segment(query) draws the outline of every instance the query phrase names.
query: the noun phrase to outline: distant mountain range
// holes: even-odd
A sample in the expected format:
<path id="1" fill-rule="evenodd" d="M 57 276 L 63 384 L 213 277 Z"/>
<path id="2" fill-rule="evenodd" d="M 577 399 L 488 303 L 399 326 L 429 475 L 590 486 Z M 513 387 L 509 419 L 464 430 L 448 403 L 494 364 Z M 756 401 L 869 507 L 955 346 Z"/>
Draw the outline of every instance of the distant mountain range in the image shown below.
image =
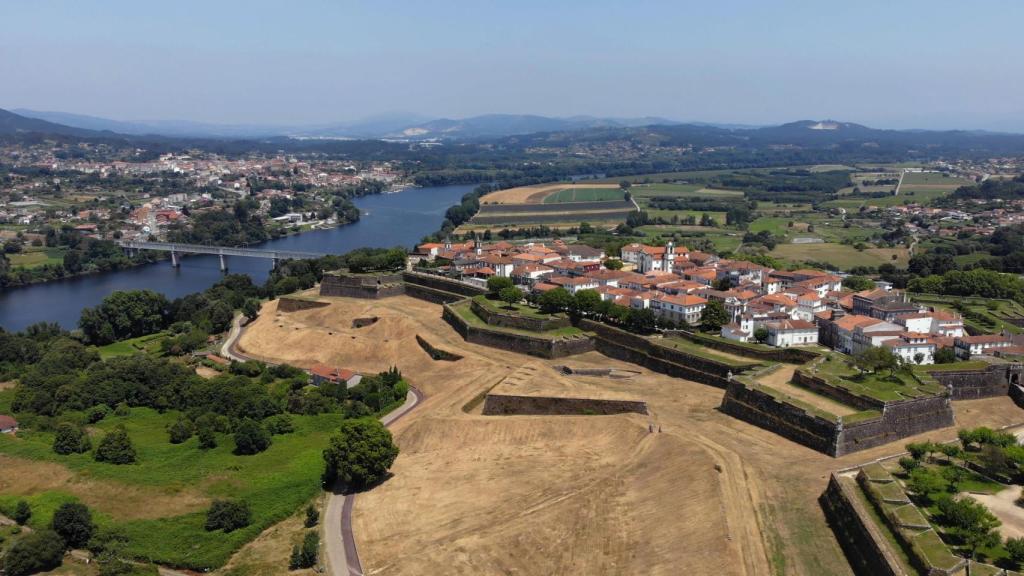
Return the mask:
<path id="1" fill-rule="evenodd" d="M 589 116 L 576 116 L 564 118 L 534 115 L 490 114 L 460 119 L 440 118 L 435 119 L 409 114 L 396 114 L 377 116 L 353 122 L 299 126 L 244 124 L 233 125 L 204 123 L 180 120 L 122 121 L 92 116 L 62 112 L 16 109 L 11 111 L 22 116 L 75 128 L 131 135 L 158 135 L 171 137 L 256 138 L 287 136 L 302 138 L 331 138 L 420 140 L 437 139 L 473 139 L 509 136 L 543 132 L 557 132 L 596 128 L 635 127 L 657 125 L 678 125 L 682 122 L 657 117 L 625 118 L 609 118 Z M 705 125 L 726 128 L 750 127 L 737 125 Z"/>
<path id="2" fill-rule="evenodd" d="M 805 120 L 774 126 L 761 127 L 678 122 L 662 118 L 604 118 L 584 116 L 556 118 L 542 116 L 493 114 L 461 119 L 426 119 L 400 114 L 371 118 L 359 122 L 296 128 L 280 126 L 226 125 L 165 121 L 153 123 L 124 122 L 57 112 L 27 112 L 23 114 L 0 110 L 0 135 L 51 134 L 73 137 L 129 140 L 174 146 L 193 145 L 222 149 L 228 145 L 233 149 L 336 149 L 347 140 L 348 148 L 394 146 L 383 140 L 420 141 L 429 139 L 498 144 L 507 150 L 535 147 L 563 147 L 578 143 L 599 144 L 612 141 L 630 141 L 638 144 L 674 147 L 715 148 L 752 151 L 779 150 L 815 150 L 821 153 L 847 157 L 916 156 L 1024 154 L 1024 135 L 978 131 L 883 130 L 836 120 Z"/>

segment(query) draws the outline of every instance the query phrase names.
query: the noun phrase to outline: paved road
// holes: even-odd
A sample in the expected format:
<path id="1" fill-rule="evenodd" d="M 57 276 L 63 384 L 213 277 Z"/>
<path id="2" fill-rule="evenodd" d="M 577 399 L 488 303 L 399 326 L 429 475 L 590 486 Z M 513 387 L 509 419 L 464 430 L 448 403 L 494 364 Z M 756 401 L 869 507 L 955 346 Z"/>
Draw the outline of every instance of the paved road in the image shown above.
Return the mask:
<path id="1" fill-rule="evenodd" d="M 352 532 L 351 516 L 355 498 L 354 494 L 345 494 L 337 489 L 330 492 L 322 524 L 324 528 L 324 554 L 330 574 L 334 576 L 364 576 Z M 221 355 L 232 360 L 243 362 L 249 359 L 234 351 L 234 346 L 242 332 L 242 315 L 236 315 L 232 322 L 231 328 L 221 348 Z M 389 426 L 408 413 L 424 399 L 423 393 L 414 388 L 410 388 L 405 404 L 381 417 L 381 421 L 385 426 Z"/>
<path id="2" fill-rule="evenodd" d="M 324 528 L 325 554 L 330 574 L 334 576 L 364 576 L 352 532 L 352 511 L 356 494 L 344 494 L 337 489 L 329 493 L 323 524 Z M 423 394 L 411 387 L 404 405 L 380 418 L 383 425 L 389 426 L 409 412 L 423 400 Z"/>

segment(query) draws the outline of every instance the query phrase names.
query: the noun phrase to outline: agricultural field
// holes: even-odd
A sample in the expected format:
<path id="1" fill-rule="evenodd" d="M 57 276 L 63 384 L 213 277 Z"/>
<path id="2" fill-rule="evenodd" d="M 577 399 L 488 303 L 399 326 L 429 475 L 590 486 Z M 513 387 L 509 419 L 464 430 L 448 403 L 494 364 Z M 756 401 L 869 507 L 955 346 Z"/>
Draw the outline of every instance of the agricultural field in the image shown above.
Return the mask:
<path id="1" fill-rule="evenodd" d="M 909 260 L 909 251 L 905 248 L 869 248 L 859 251 L 850 245 L 831 243 L 807 243 L 803 244 L 779 244 L 769 255 L 791 263 L 797 263 L 803 261 L 826 262 L 844 270 L 858 266 L 877 266 L 884 263 L 891 262 L 904 267 Z"/>
<path id="2" fill-rule="evenodd" d="M 7 257 L 12 267 L 17 268 L 21 267 L 28 268 L 33 268 L 47 264 L 59 264 L 63 262 L 65 250 L 61 248 L 55 248 L 26 246 L 21 253 L 13 254 L 8 254 Z"/>
<path id="3" fill-rule="evenodd" d="M 598 194 L 597 190 L 608 190 L 613 192 L 620 189 L 618 183 L 588 183 L 584 184 L 562 183 L 554 183 L 519 187 L 492 192 L 481 198 L 481 205 L 504 204 L 543 204 L 550 195 L 570 195 L 578 189 L 591 191 L 584 194 Z M 618 200 L 622 199 L 621 191 L 614 199 Z M 570 200 L 560 200 L 564 202 Z"/>
<path id="4" fill-rule="evenodd" d="M 621 189 L 605 188 L 589 188 L 573 187 L 557 191 L 543 198 L 543 204 L 551 204 L 581 202 L 597 202 L 622 200 L 623 196 Z"/>
<path id="5" fill-rule="evenodd" d="M 705 199 L 734 198 L 743 198 L 743 193 L 739 191 L 708 188 L 698 184 L 637 184 L 632 186 L 629 191 L 638 202 L 645 198 L 662 197 L 700 198 Z"/>

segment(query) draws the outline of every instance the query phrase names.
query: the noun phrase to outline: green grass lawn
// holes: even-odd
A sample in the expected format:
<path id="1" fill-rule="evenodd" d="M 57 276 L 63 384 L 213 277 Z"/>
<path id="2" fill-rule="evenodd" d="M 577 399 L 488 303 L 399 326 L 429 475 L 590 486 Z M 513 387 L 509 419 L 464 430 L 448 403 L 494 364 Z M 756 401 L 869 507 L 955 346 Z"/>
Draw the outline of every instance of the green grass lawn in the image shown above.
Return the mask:
<path id="1" fill-rule="evenodd" d="M 319 480 L 323 467 L 321 454 L 330 436 L 342 421 L 342 415 L 292 416 L 296 429 L 294 433 L 273 437 L 274 443 L 266 452 L 251 456 L 232 455 L 233 441 L 228 435 L 218 435 L 218 448 L 202 451 L 195 437 L 180 445 L 169 444 L 166 426 L 177 419 L 178 414 L 172 411 L 162 414 L 147 408 L 135 408 L 128 417 L 110 416 L 94 426 L 100 432 L 120 423 L 126 427 L 138 453 L 138 464 L 119 466 L 95 462 L 90 454 L 61 456 L 51 452 L 53 433 L 26 431 L 17 438 L 0 436 L 0 453 L 27 459 L 61 463 L 84 477 L 96 481 L 155 487 L 172 493 L 185 488 L 198 489 L 211 498 L 239 498 L 249 502 L 253 515 L 252 525 L 230 533 L 208 532 L 204 529 L 205 511 L 157 519 L 120 521 L 113 520 L 100 509 L 96 510 L 98 524 L 122 527 L 130 538 L 129 553 L 139 558 L 173 566 L 197 569 L 213 568 L 223 565 L 235 550 L 254 538 L 264 529 L 294 513 L 320 491 Z M 32 502 L 40 507 L 39 521 L 45 522 L 49 513 L 70 496 L 57 492 L 46 492 L 32 496 Z M 0 499 L 0 505 L 9 503 L 9 499 Z"/>
<path id="2" fill-rule="evenodd" d="M 974 183 L 969 180 L 951 176 L 945 173 L 923 172 L 909 172 L 904 175 L 902 187 L 911 186 L 917 186 L 938 185 L 947 187 L 969 185 Z"/>
<path id="3" fill-rule="evenodd" d="M 606 188 L 567 188 L 551 194 L 544 198 L 544 204 L 560 203 L 583 202 L 608 201 L 623 200 L 624 194 L 621 189 Z"/>
<path id="4" fill-rule="evenodd" d="M 574 336 L 584 334 L 584 331 L 573 326 L 540 332 L 526 330 L 506 327 L 489 325 L 481 318 L 473 312 L 468 301 L 463 301 L 451 305 L 452 310 L 466 321 L 469 325 L 501 332 L 518 335 L 553 339 L 557 338 Z"/>
<path id="5" fill-rule="evenodd" d="M 884 401 L 897 400 L 942 394 L 946 388 L 923 373 L 920 381 L 912 375 L 898 372 L 891 378 L 886 370 L 881 373 L 861 375 L 857 369 L 847 364 L 847 357 L 833 352 L 826 357 L 832 360 L 813 363 L 813 367 L 819 375 L 825 377 L 832 384 L 860 395 Z"/>
<path id="6" fill-rule="evenodd" d="M 749 369 L 756 366 L 760 366 L 762 363 L 754 359 L 740 359 L 734 358 L 729 355 L 721 353 L 709 347 L 703 346 L 688 339 L 679 337 L 668 337 L 662 341 L 655 341 L 654 343 L 670 348 L 680 350 L 698 357 L 704 358 L 739 369 Z"/>
<path id="7" fill-rule="evenodd" d="M 631 194 L 638 199 L 656 197 L 713 198 L 717 199 L 732 198 L 743 198 L 743 191 L 706 188 L 699 184 L 680 184 L 662 183 L 660 184 L 637 184 L 630 188 Z"/>
<path id="8" fill-rule="evenodd" d="M 7 255 L 12 267 L 33 268 L 48 264 L 59 264 L 63 263 L 64 249 L 60 248 L 26 247 L 23 252 L 16 254 L 11 254 Z"/>
<path id="9" fill-rule="evenodd" d="M 112 358 L 110 357 L 132 355 L 138 353 L 146 353 L 156 355 L 162 355 L 160 346 L 162 341 L 170 335 L 165 332 L 160 332 L 114 343 L 99 347 L 98 350 L 102 359 Z"/>
<path id="10" fill-rule="evenodd" d="M 726 221 L 725 212 L 690 210 L 676 210 L 648 209 L 644 206 L 645 209 L 652 218 L 659 217 L 669 221 L 675 216 L 682 220 L 689 216 L 693 216 L 697 225 L 699 225 L 702 215 L 706 213 L 710 217 L 715 220 L 716 224 L 719 226 L 725 225 Z"/>
<path id="11" fill-rule="evenodd" d="M 562 317 L 565 315 L 552 315 L 541 312 L 540 309 L 526 304 L 520 303 L 512 304 L 511 310 L 506 302 L 498 300 L 491 300 L 485 295 L 473 296 L 474 300 L 485 307 L 496 312 L 508 314 L 516 314 L 532 318 L 543 319 L 549 319 L 557 317 Z"/>

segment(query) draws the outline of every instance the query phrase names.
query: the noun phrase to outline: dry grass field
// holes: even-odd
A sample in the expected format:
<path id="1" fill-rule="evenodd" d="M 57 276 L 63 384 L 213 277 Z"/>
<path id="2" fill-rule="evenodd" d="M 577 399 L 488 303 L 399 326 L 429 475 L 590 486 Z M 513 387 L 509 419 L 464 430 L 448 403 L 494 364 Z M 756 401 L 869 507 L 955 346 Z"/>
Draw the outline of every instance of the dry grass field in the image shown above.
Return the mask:
<path id="1" fill-rule="evenodd" d="M 493 192 L 482 197 L 481 204 L 542 204 L 546 197 L 562 190 L 607 188 L 612 189 L 618 188 L 619 184 L 601 184 L 584 182 L 579 184 L 571 184 L 561 183 L 519 187 Z"/>
<path id="2" fill-rule="evenodd" d="M 900 445 L 888 445 L 836 460 L 719 412 L 722 390 L 656 373 L 594 353 L 549 361 L 466 343 L 440 318 L 440 306 L 402 296 L 379 301 L 332 298 L 329 308 L 279 314 L 271 301 L 239 341 L 245 353 L 304 366 L 320 361 L 371 372 L 396 364 L 427 399 L 392 429 L 402 452 L 392 469 L 393 478 L 356 499 L 353 527 L 366 574 L 623 574 L 850 575 L 850 570 L 817 502 L 831 471 L 899 451 Z M 564 387 L 567 395 L 597 387 L 609 395 L 647 400 L 652 415 L 578 416 L 484 416 L 463 409 L 479 395 L 512 374 L 528 369 L 529 379 L 545 379 L 545 391 Z M 1022 420 L 1020 411 L 1007 397 L 956 403 L 958 426 L 1000 426 Z M 553 369 L 560 364 L 582 367 L 607 367 L 640 372 L 630 379 L 564 376 Z M 417 333 L 435 346 L 465 356 L 456 363 L 432 360 L 414 341 Z M 371 327 L 351 329 L 352 317 L 377 315 L 381 319 Z M 953 427 L 923 436 L 938 439 L 955 438 Z M 651 422 L 663 432 L 647 433 Z"/>

